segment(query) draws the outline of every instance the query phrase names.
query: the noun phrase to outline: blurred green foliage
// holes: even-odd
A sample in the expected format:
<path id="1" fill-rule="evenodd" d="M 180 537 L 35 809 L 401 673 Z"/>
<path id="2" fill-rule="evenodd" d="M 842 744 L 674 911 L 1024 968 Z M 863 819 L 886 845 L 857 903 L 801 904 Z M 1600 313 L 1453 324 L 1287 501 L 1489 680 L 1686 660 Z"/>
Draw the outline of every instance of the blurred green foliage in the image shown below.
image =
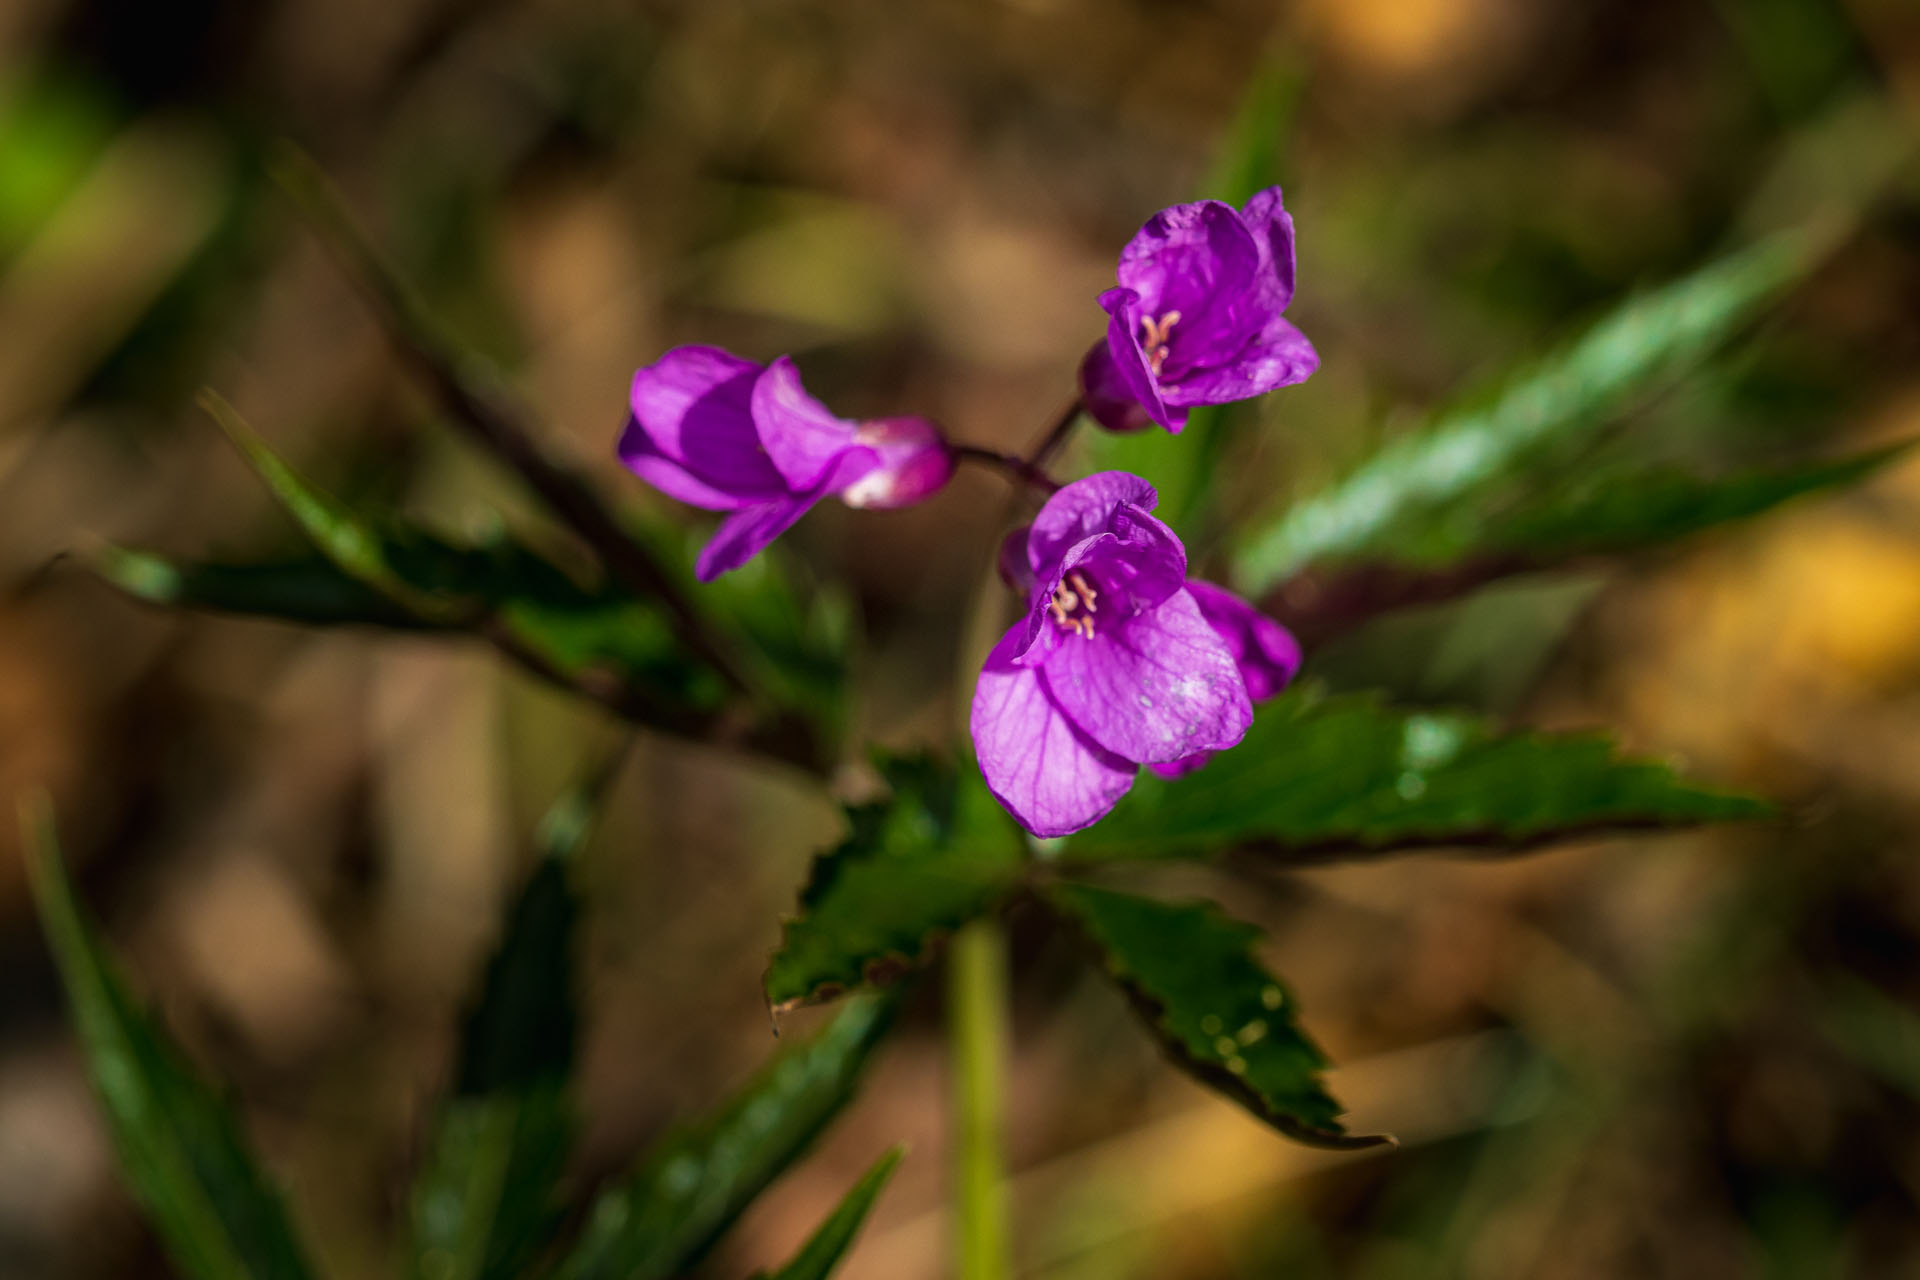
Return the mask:
<path id="1" fill-rule="evenodd" d="M 834 1211 L 809 1239 L 798 1254 L 776 1273 L 764 1274 L 764 1280 L 826 1280 L 846 1253 L 864 1220 L 904 1154 L 903 1148 L 896 1147 L 885 1155 L 854 1185 Z"/>
<path id="2" fill-rule="evenodd" d="M 60 967 L 97 1095 L 107 1113 L 123 1173 L 185 1273 L 208 1280 L 302 1280 L 310 1274 L 277 1195 L 259 1168 L 228 1102 L 201 1080 L 166 1033 L 134 1001 L 77 902 L 57 845 L 51 815 L 44 800 L 25 806 L 22 821 L 32 858 L 32 875 L 41 921 Z"/>

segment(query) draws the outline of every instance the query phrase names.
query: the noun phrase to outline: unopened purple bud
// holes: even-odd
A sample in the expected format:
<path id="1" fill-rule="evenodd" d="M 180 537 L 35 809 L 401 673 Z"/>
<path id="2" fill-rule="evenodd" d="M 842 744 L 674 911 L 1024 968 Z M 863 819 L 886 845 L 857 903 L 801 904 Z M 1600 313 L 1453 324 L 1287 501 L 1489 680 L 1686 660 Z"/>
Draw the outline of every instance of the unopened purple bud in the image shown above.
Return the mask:
<path id="1" fill-rule="evenodd" d="M 1027 548 L 1031 525 L 1022 525 L 1009 532 L 1000 545 L 997 560 L 997 568 L 1000 578 L 1008 588 L 1023 599 L 1032 593 L 1034 574 L 1029 561 Z"/>
<path id="2" fill-rule="evenodd" d="M 854 444 L 871 450 L 878 458 L 878 465 L 842 490 L 839 495 L 844 504 L 858 508 L 894 508 L 912 505 L 927 499 L 946 485 L 955 470 L 955 455 L 937 426 L 926 420 L 909 416 L 871 420 L 861 423 L 853 435 Z"/>
<path id="3" fill-rule="evenodd" d="M 1154 420 L 1133 394 L 1115 362 L 1108 339 L 1102 338 L 1088 352 L 1079 370 L 1082 401 L 1085 411 L 1101 427 L 1116 433 L 1133 433 L 1154 425 Z"/>

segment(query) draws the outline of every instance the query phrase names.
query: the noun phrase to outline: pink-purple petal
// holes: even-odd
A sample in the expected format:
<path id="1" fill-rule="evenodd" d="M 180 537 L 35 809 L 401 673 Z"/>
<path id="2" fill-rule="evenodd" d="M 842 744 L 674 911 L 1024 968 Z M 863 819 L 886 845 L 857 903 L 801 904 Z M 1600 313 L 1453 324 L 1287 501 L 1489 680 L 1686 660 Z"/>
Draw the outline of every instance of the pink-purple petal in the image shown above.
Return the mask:
<path id="1" fill-rule="evenodd" d="M 1122 251 L 1116 271 L 1117 284 L 1140 295 L 1141 314 L 1159 316 L 1177 309 L 1181 314 L 1180 326 L 1206 329 L 1225 292 L 1238 290 L 1253 279 L 1259 263 L 1259 249 L 1239 212 L 1214 199 L 1165 208 L 1148 221 Z"/>
<path id="2" fill-rule="evenodd" d="M 1216 753 L 1211 751 L 1201 752 L 1169 763 L 1152 763 L 1147 766 L 1156 775 L 1169 780 L 1176 780 L 1197 770 L 1209 762 Z"/>
<path id="3" fill-rule="evenodd" d="M 1273 185 L 1252 195 L 1241 213 L 1241 218 L 1253 236 L 1260 255 L 1259 272 L 1269 283 L 1271 303 L 1275 310 L 1285 309 L 1294 294 L 1296 265 L 1293 221 L 1283 206 L 1281 188 Z"/>
<path id="4" fill-rule="evenodd" d="M 1212 627 L 1234 659 L 1252 701 L 1261 702 L 1277 694 L 1289 684 L 1300 668 L 1303 654 L 1296 638 L 1281 624 L 1232 592 L 1212 583 L 1195 579 L 1186 584 L 1207 623 Z"/>
<path id="5" fill-rule="evenodd" d="M 752 417 L 751 397 L 761 367 L 715 347 L 683 346 L 668 351 L 652 365 L 637 370 L 630 386 L 630 408 L 635 426 L 622 436 L 622 459 L 657 456 L 675 464 L 712 494 L 730 494 L 737 501 L 769 500 L 789 489 L 762 450 Z"/>
<path id="6" fill-rule="evenodd" d="M 1041 662 L 1061 633 L 1058 627 L 1052 625 L 1049 602 L 1069 571 L 1085 562 L 1097 552 L 1117 547 L 1120 541 L 1113 533 L 1102 532 L 1085 539 L 1070 549 L 1066 555 L 1041 567 L 1044 575 L 1037 573 L 1032 576 L 1026 620 L 1013 628 L 1020 635 L 1011 655 L 1013 660 L 1027 665 Z"/>
<path id="7" fill-rule="evenodd" d="M 1132 506 L 1148 512 L 1157 505 L 1157 491 L 1144 479 L 1123 471 L 1098 472 L 1066 485 L 1050 497 L 1034 520 L 1028 542 L 1029 564 L 1042 577 L 1072 547 L 1090 537 L 1111 530 L 1115 514 L 1122 506 Z"/>
<path id="8" fill-rule="evenodd" d="M 790 496 L 738 510 L 722 521 L 696 561 L 696 578 L 702 582 L 708 582 L 746 563 L 800 519 L 819 499 L 819 493 L 809 495 Z"/>
<path id="9" fill-rule="evenodd" d="M 1106 430 L 1123 433 L 1132 433 L 1153 425 L 1155 420 L 1141 402 L 1139 394 L 1123 375 L 1114 356 L 1110 339 L 1103 337 L 1089 349 L 1081 364 L 1079 374 L 1082 402 L 1085 412 Z M 1151 388 L 1151 376 L 1142 357 L 1138 363 L 1138 375 L 1142 386 Z"/>
<path id="10" fill-rule="evenodd" d="M 1319 357 L 1308 339 L 1290 322 L 1276 314 L 1264 325 L 1256 338 L 1235 358 L 1216 367 L 1191 370 L 1178 382 L 1162 388 L 1168 401 L 1184 406 L 1231 403 L 1305 381 L 1319 366 Z"/>
<path id="11" fill-rule="evenodd" d="M 896 417 L 861 422 L 854 435 L 855 444 L 873 451 L 878 464 L 838 493 L 844 504 L 857 508 L 889 509 L 909 506 L 925 500 L 944 487 L 954 473 L 956 457 L 939 428 L 928 420 L 911 417 Z"/>
<path id="12" fill-rule="evenodd" d="M 792 491 L 805 492 L 819 485 L 846 450 L 853 446 L 857 424 L 838 418 L 804 390 L 798 370 L 789 357 L 782 356 L 770 363 L 751 388 L 752 415 L 762 449 Z"/>
<path id="13" fill-rule="evenodd" d="M 1008 532 L 1001 542 L 996 559 L 996 567 L 1003 583 L 1019 596 L 1028 597 L 1034 588 L 1034 574 L 1026 555 L 1031 526 L 1019 526 Z"/>
<path id="14" fill-rule="evenodd" d="M 1128 289 L 1113 289 L 1103 293 L 1098 300 L 1110 317 L 1106 341 L 1113 374 L 1151 420 L 1176 433 L 1185 425 L 1185 410 L 1174 410 L 1164 403 L 1158 380 L 1152 371 L 1142 341 L 1141 311 L 1138 294 Z"/>
<path id="15" fill-rule="evenodd" d="M 1063 635 L 1039 669 L 1052 700 L 1091 741 L 1125 759 L 1143 763 L 1172 762 L 1202 751 L 1223 749 L 1238 743 L 1252 721 L 1252 705 L 1234 658 L 1201 613 L 1192 596 L 1183 590 L 1114 628 L 1097 627 L 1094 636 Z"/>
<path id="16" fill-rule="evenodd" d="M 1135 780 L 1135 765 L 1088 740 L 1048 697 L 1038 672 L 1012 663 L 1011 656 L 1019 626 L 1004 635 L 988 659 L 977 684 L 971 708 L 970 725 L 979 766 L 990 790 L 1027 830 L 1039 836 L 1061 836 L 1087 827 L 1110 811 Z"/>
<path id="17" fill-rule="evenodd" d="M 754 503 L 754 498 L 744 498 L 732 490 L 718 487 L 696 476 L 681 464 L 659 452 L 658 448 L 637 421 L 630 418 L 619 444 L 619 456 L 628 470 L 656 489 L 681 502 L 711 510 L 730 511 Z"/>

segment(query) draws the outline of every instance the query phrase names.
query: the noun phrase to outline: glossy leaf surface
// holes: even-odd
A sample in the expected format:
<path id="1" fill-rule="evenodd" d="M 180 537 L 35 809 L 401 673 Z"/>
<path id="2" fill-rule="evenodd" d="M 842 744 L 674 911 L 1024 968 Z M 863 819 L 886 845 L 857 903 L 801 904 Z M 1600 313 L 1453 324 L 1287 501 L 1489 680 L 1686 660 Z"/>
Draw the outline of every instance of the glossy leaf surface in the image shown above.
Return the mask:
<path id="1" fill-rule="evenodd" d="M 1299 1026 L 1294 998 L 1253 955 L 1261 930 L 1228 917 L 1208 902 L 1173 904 L 1076 882 L 1056 885 L 1049 896 L 1095 947 L 1108 974 L 1121 986 L 1157 1041 L 1173 1061 L 1293 1138 L 1316 1145 L 1339 1147 L 1373 1146 L 1388 1139 L 1347 1134 L 1339 1121 L 1342 1110 L 1321 1083 L 1326 1059 Z"/>
<path id="2" fill-rule="evenodd" d="M 1298 686 L 1258 709 L 1246 739 L 1185 778 L 1170 781 L 1145 773 L 1107 819 L 1066 842 L 1069 858 L 1202 857 L 1233 846 L 1253 846 L 1283 860 L 1307 860 L 1331 854 L 1360 855 L 1413 845 L 1517 848 L 1583 833 L 1765 817 L 1770 810 L 1757 800 L 1695 785 L 1665 764 L 1624 759 L 1602 735 L 1500 730 L 1482 718 L 1455 712 L 1395 709 L 1368 695 L 1331 696 L 1311 685 Z"/>
<path id="3" fill-rule="evenodd" d="M 1022 868 L 1020 835 L 971 767 L 959 773 L 929 760 L 896 761 L 886 769 L 894 793 L 888 800 L 848 811 L 851 833 L 842 844 L 816 858 L 795 918 L 789 920 L 765 978 L 766 997 L 777 1008 L 819 1001 L 864 985 L 881 983 L 923 962 L 934 942 L 995 905 L 1017 881 Z"/>

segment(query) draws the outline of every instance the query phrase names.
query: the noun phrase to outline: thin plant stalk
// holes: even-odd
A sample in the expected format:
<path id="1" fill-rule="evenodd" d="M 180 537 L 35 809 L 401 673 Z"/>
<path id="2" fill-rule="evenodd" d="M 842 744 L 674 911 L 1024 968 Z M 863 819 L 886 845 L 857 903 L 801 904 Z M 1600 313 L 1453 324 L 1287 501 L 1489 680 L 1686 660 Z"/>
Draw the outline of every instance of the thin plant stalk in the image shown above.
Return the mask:
<path id="1" fill-rule="evenodd" d="M 972 922 L 954 936 L 948 959 L 948 1017 L 952 1063 L 954 1167 L 953 1242 L 956 1280 L 1005 1280 L 1010 1275 L 1007 1212 L 1001 1148 L 1008 1005 L 1007 940 L 999 921 L 989 916 Z"/>

